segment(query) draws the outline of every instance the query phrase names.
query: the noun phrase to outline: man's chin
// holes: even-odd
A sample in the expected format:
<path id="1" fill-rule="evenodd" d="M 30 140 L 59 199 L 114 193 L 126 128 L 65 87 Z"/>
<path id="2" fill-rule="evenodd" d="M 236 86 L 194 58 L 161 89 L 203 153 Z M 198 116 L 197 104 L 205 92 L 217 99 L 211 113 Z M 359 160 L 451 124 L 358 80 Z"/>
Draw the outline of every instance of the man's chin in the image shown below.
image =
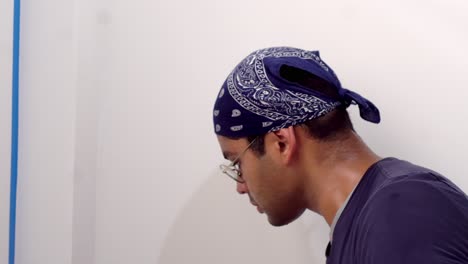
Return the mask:
<path id="1" fill-rule="evenodd" d="M 301 216 L 304 211 L 301 212 L 294 215 L 286 216 L 277 216 L 270 214 L 267 213 L 269 212 L 265 212 L 268 218 L 268 222 L 273 226 L 277 227 L 287 225 L 294 221 Z"/>
<path id="2" fill-rule="evenodd" d="M 296 219 L 287 220 L 289 219 L 282 219 L 277 217 L 273 217 L 267 214 L 268 220 L 269 223 L 273 226 L 278 227 L 286 225 L 290 223 Z"/>

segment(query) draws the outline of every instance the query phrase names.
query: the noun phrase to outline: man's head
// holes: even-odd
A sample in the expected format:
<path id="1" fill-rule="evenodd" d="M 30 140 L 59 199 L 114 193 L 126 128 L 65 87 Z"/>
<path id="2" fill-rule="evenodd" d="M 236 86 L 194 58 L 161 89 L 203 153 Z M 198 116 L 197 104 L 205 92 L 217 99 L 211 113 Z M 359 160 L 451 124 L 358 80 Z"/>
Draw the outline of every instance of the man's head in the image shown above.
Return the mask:
<path id="1" fill-rule="evenodd" d="M 214 127 L 225 158 L 236 162 L 237 169 L 242 173 L 241 179 L 246 182 L 238 183 L 238 193 L 248 193 L 253 204 L 268 215 L 269 222 L 273 225 L 285 225 L 300 216 L 305 209 L 305 183 L 301 163 L 307 162 L 306 156 L 313 152 L 316 160 L 327 153 L 320 146 L 311 142 L 330 144 L 343 140 L 354 130 L 346 110 L 351 103 L 358 103 L 364 119 L 374 122 L 379 122 L 379 114 L 377 108 L 370 102 L 355 93 L 343 88 L 335 74 L 321 59 L 319 53 L 286 47 L 278 47 L 259 50 L 252 53 L 237 66 L 228 77 L 220 91 L 214 107 Z M 316 152 L 305 151 L 314 148 Z"/>

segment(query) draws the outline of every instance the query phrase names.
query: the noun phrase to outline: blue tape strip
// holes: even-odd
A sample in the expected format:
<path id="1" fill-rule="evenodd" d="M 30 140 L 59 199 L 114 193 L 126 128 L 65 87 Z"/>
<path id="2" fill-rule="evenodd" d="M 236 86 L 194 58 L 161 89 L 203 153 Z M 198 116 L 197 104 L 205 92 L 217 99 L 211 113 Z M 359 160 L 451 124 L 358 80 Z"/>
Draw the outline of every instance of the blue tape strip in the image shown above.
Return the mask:
<path id="1" fill-rule="evenodd" d="M 11 170 L 10 193 L 10 204 L 9 249 L 9 264 L 14 264 L 15 258 L 16 214 L 17 181 L 17 174 L 18 170 L 17 166 L 18 160 L 18 125 L 19 103 L 19 57 L 20 35 L 20 0 L 14 0 L 13 42 L 12 90 L 12 111 L 11 158 Z"/>

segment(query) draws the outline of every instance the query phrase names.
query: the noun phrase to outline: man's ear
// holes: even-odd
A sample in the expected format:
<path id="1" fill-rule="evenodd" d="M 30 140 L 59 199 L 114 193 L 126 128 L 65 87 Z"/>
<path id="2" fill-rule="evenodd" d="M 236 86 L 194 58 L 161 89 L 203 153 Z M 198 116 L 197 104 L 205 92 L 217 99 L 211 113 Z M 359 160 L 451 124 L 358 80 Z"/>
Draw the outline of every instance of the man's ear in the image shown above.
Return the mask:
<path id="1" fill-rule="evenodd" d="M 274 150 L 278 155 L 282 162 L 286 164 L 290 163 L 297 151 L 297 133 L 294 126 L 289 126 L 291 127 L 281 129 L 277 131 L 271 132 L 272 136 L 271 140 L 273 144 L 270 143 Z"/>

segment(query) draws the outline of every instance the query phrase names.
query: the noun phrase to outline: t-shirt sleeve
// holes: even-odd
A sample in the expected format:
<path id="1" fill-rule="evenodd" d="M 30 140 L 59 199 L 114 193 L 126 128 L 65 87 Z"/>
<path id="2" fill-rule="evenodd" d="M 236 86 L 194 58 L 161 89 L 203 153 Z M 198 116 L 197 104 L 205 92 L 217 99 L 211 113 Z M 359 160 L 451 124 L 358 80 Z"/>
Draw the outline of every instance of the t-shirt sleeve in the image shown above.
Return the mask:
<path id="1" fill-rule="evenodd" d="M 453 199 L 466 199 L 466 197 L 448 195 L 430 183 L 419 181 L 406 181 L 390 184 L 378 191 L 364 208 L 358 219 L 360 228 L 355 250 L 358 263 L 367 264 L 382 264 L 447 263 L 468 263 L 468 222 L 466 208 L 460 208 Z"/>

